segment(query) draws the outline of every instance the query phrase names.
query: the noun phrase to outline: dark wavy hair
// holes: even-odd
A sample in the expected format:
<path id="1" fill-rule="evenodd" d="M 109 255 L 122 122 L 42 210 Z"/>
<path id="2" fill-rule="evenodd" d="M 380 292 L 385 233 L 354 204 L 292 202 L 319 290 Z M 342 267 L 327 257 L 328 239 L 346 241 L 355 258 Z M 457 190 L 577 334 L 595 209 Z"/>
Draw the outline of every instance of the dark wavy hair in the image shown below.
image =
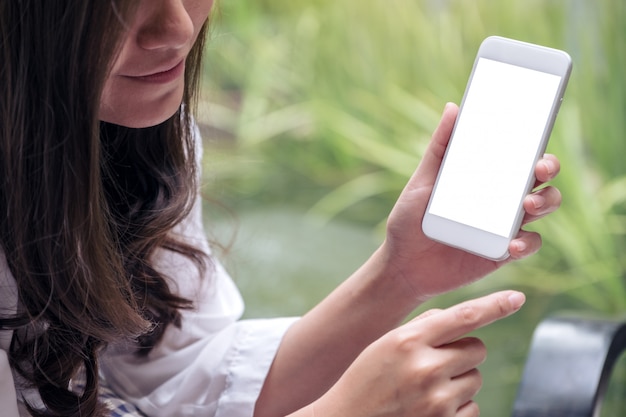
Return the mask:
<path id="1" fill-rule="evenodd" d="M 196 192 L 191 113 L 198 83 L 206 23 L 187 61 L 184 100 L 177 114 L 158 126 L 138 130 L 99 122 L 98 113 L 103 86 L 122 39 L 124 20 L 132 17 L 136 0 L 0 0 L 0 244 L 18 289 L 18 313 L 0 318 L 0 330 L 14 330 L 9 355 L 11 365 L 30 386 L 37 389 L 47 409 L 30 411 L 37 416 L 104 416 L 105 409 L 98 401 L 98 353 L 107 343 L 127 339 L 138 343 L 138 354 L 146 354 L 160 339 L 167 325 L 180 325 L 180 309 L 189 308 L 191 303 L 171 292 L 165 277 L 150 266 L 150 258 L 158 248 L 185 254 L 203 268 L 207 258 L 202 252 L 173 238 L 170 232 L 190 211 Z M 79 393 L 69 390 L 70 379 L 84 371 L 87 386 Z"/>

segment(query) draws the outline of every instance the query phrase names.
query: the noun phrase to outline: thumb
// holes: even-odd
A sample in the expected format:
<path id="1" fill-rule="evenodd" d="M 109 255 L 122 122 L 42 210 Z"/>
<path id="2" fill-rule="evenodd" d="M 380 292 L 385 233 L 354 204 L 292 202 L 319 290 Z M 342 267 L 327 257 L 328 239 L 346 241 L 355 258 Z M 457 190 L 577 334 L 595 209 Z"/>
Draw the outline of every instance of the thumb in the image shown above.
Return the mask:
<path id="1" fill-rule="evenodd" d="M 415 187 L 432 186 L 435 181 L 442 161 L 452 133 L 459 109 L 457 105 L 453 103 L 447 103 L 444 108 L 443 113 L 438 126 L 435 130 L 418 168 L 409 182 L 410 186 Z"/>

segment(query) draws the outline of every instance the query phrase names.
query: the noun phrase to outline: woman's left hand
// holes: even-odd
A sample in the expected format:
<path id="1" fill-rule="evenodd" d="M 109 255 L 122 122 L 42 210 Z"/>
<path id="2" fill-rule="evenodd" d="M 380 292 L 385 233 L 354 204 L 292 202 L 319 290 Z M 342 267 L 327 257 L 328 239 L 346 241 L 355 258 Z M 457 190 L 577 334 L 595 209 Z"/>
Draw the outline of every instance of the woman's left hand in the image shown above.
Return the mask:
<path id="1" fill-rule="evenodd" d="M 416 298 L 422 301 L 436 295 L 470 283 L 488 274 L 511 260 L 524 258 L 538 251 L 542 244 L 541 237 L 538 233 L 521 230 L 515 239 L 510 242 L 509 249 L 510 257 L 503 261 L 496 262 L 435 242 L 424 235 L 421 228 L 422 219 L 458 113 L 458 107 L 453 104 L 447 104 L 440 122 L 418 168 L 402 192 L 388 219 L 386 239 L 378 254 L 391 276 L 406 282 Z M 561 194 L 557 188 L 550 186 L 540 187 L 545 183 L 554 179 L 560 169 L 559 160 L 553 155 L 546 154 L 536 165 L 535 174 L 537 180 L 534 191 L 524 199 L 523 206 L 526 213 L 522 224 L 527 224 L 553 212 L 561 205 Z"/>

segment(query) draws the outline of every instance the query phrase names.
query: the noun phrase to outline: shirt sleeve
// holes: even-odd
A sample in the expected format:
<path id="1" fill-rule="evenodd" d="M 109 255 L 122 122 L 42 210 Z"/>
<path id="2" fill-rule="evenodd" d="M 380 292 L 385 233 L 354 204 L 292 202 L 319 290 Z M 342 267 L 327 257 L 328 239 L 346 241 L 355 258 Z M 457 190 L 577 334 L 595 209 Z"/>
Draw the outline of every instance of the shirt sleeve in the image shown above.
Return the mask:
<path id="1" fill-rule="evenodd" d="M 0 404 L 1 414 L 10 417 L 19 417 L 16 397 L 17 397 L 11 368 L 8 359 L 7 352 L 10 348 L 10 344 L 13 332 L 10 330 L 0 330 Z M 17 306 L 17 291 L 15 282 L 9 270 L 4 253 L 0 249 L 0 316 L 9 316 L 16 313 Z"/>
<path id="2" fill-rule="evenodd" d="M 199 276 L 199 269 L 187 258 L 174 252 L 162 251 L 154 261 L 156 267 L 171 279 L 170 286 L 174 292 L 194 302 L 195 309 L 181 311 L 182 323 L 180 328 L 170 325 L 160 343 L 144 358 L 135 355 L 136 346 L 117 345 L 109 347 L 103 354 L 101 360 L 102 370 L 108 385 L 118 394 L 152 417 L 181 416 L 249 417 L 253 415 L 254 406 L 283 335 L 296 318 L 284 318 L 260 320 L 240 320 L 244 309 L 243 301 L 237 288 L 220 263 L 212 257 L 210 266 L 203 276 Z M 200 201 L 198 202 L 189 219 L 176 230 L 180 237 L 206 251 L 210 251 L 201 223 Z"/>
<path id="3" fill-rule="evenodd" d="M 119 394 L 149 416 L 182 416 L 248 417 L 253 415 L 254 406 L 282 336 L 291 321 L 287 319 L 241 321 L 225 327 L 220 331 L 167 355 L 142 361 L 131 355 L 108 355 L 103 367 L 107 383 Z"/>
<path id="4" fill-rule="evenodd" d="M 19 417 L 19 413 L 17 407 L 16 393 L 12 374 L 7 355 L 3 349 L 0 349 L 0 406 L 2 409 L 2 415 L 9 417 Z"/>

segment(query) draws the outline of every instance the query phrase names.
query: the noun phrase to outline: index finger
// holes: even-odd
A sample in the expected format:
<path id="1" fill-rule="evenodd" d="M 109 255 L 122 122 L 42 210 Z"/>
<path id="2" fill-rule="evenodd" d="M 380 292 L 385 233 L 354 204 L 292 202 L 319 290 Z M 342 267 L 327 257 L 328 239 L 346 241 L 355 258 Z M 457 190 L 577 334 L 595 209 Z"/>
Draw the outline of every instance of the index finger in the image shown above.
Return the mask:
<path id="1" fill-rule="evenodd" d="M 523 293 L 515 291 L 501 291 L 479 298 L 463 302 L 430 316 L 424 318 L 418 321 L 420 326 L 427 326 L 426 336 L 430 345 L 437 347 L 451 342 L 472 331 L 487 325 L 512 314 L 519 310 L 526 300 Z"/>

